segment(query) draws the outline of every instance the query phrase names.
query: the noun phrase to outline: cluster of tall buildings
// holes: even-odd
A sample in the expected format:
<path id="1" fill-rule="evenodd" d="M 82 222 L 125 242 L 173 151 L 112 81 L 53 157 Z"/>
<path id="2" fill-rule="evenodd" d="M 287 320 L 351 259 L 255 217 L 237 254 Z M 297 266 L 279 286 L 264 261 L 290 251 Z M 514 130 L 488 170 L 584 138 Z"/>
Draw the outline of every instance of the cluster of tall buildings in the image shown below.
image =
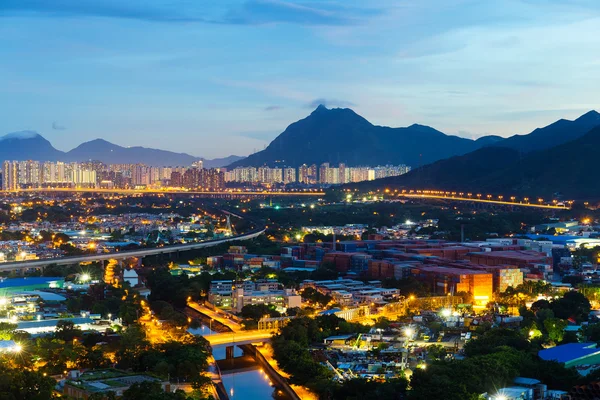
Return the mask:
<path id="1" fill-rule="evenodd" d="M 67 163 L 61 162 L 44 162 L 28 160 L 30 161 L 5 161 L 2 166 L 2 190 L 14 190 L 28 188 L 53 187 L 112 188 L 138 188 L 154 186 L 162 186 L 179 187 L 193 189 L 219 190 L 225 188 L 224 174 L 223 170 L 215 169 L 204 169 L 201 161 L 196 162 L 190 167 L 156 167 L 139 164 L 112 164 L 108 165 L 100 162 Z"/>
<path id="2" fill-rule="evenodd" d="M 88 187 L 92 187 L 96 184 L 98 176 L 96 171 L 85 163 L 44 162 L 34 161 L 4 161 L 2 171 L 2 190 L 14 190 L 22 188 L 35 188 L 54 185 L 58 186 L 73 185 Z"/>
<path id="3" fill-rule="evenodd" d="M 391 165 L 372 167 L 348 167 L 341 162 L 336 168 L 327 163 L 319 165 L 303 165 L 297 168 L 291 167 L 239 167 L 228 171 L 224 168 L 204 169 L 201 160 L 188 167 L 158 167 L 141 164 L 106 164 L 97 161 L 83 162 L 44 162 L 28 160 L 29 161 L 4 161 L 2 165 L 2 190 L 50 187 L 113 188 L 178 187 L 182 188 L 206 190 L 223 190 L 227 182 L 257 185 L 290 184 L 299 183 L 309 185 L 321 184 L 326 185 L 351 183 L 401 175 L 410 171 L 410 167 L 405 165 Z"/>
<path id="4" fill-rule="evenodd" d="M 405 165 L 391 165 L 371 167 L 347 167 L 345 164 L 341 163 L 335 168 L 328 163 L 324 163 L 319 166 L 315 164 L 309 166 L 305 164 L 297 168 L 289 167 L 279 168 L 261 167 L 257 168 L 253 167 L 238 167 L 225 173 L 225 182 L 234 182 L 260 184 L 276 184 L 280 183 L 287 184 L 291 183 L 316 184 L 341 184 L 358 182 L 388 177 L 401 175 L 409 172 L 411 168 Z"/>

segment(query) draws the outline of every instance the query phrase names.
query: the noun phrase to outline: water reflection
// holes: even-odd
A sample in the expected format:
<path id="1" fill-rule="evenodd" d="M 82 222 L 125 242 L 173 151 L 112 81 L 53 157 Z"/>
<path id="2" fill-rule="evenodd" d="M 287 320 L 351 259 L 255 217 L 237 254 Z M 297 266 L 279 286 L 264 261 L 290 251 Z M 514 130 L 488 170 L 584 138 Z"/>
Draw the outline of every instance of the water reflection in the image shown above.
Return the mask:
<path id="1" fill-rule="evenodd" d="M 272 387 L 269 378 L 258 369 L 256 370 L 248 371 L 234 374 L 224 375 L 222 379 L 226 389 L 229 394 L 231 399 L 266 400 L 273 400 L 276 388 Z"/>
<path id="2" fill-rule="evenodd" d="M 278 392 L 271 384 L 270 380 L 264 372 L 257 368 L 256 370 L 246 371 L 222 376 L 223 383 L 231 399 L 258 400 L 272 400 L 277 397 Z M 189 328 L 187 331 L 194 335 L 208 336 L 217 332 L 212 331 L 206 326 L 203 325 L 198 328 Z M 213 346 L 213 355 L 216 360 L 222 360 L 226 358 L 226 349 L 227 345 Z M 234 357 L 239 357 L 243 355 L 243 351 L 238 347 L 234 347 Z"/>

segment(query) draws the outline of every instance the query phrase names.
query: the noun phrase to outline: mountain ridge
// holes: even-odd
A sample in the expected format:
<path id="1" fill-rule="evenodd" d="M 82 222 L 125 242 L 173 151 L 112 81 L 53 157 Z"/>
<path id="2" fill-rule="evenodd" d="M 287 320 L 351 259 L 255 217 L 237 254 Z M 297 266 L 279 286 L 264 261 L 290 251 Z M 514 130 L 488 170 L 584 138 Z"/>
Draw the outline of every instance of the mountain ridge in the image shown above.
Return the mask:
<path id="1" fill-rule="evenodd" d="M 537 128 L 528 134 L 522 135 L 514 135 L 494 144 L 500 146 L 513 148 L 526 153 L 533 151 L 537 151 L 547 149 L 570 141 L 578 138 L 584 135 L 592 129 L 600 125 L 600 113 L 594 110 L 590 110 L 574 120 L 570 120 L 562 118 L 544 127 Z"/>
<path id="2" fill-rule="evenodd" d="M 33 131 L 20 131 L 9 133 L 0 137 L 0 162 L 7 160 L 25 160 L 48 161 L 80 162 L 93 160 L 111 164 L 139 163 L 151 166 L 190 166 L 194 161 L 202 160 L 205 168 L 211 168 L 222 167 L 243 157 L 231 155 L 226 157 L 211 159 L 193 156 L 186 153 L 180 153 L 138 146 L 124 147 L 99 138 L 82 143 L 69 151 L 64 152 L 54 148 L 50 142 L 37 132 Z"/>
<path id="3" fill-rule="evenodd" d="M 429 126 L 418 124 L 397 128 L 375 125 L 349 108 L 327 108 L 320 104 L 310 115 L 291 124 L 264 149 L 230 165 L 229 169 L 240 166 L 283 165 L 297 167 L 303 164 L 319 164 L 327 162 L 333 164 L 344 163 L 349 166 L 365 165 L 404 164 L 413 166 L 425 164 L 456 155 L 467 153 L 480 147 L 481 143 L 474 140 L 446 134 Z"/>
<path id="4" fill-rule="evenodd" d="M 423 189 L 502 194 L 506 196 L 518 195 L 562 197 L 566 196 L 570 199 L 600 199 L 600 187 L 593 184 L 591 173 L 597 169 L 596 154 L 600 141 L 600 126 L 596 126 L 584 135 L 568 142 L 546 149 L 525 154 L 511 147 L 488 146 L 467 154 L 439 161 L 412 171 L 404 175 L 342 186 L 364 190 L 369 190 L 381 188 L 398 189 Z"/>

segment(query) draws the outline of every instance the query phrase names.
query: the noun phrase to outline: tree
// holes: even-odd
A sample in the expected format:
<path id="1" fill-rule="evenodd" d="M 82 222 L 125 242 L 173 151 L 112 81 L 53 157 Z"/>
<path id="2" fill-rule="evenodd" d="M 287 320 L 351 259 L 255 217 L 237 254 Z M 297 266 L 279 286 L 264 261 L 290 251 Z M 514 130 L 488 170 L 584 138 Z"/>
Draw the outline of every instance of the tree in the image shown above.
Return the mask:
<path id="1" fill-rule="evenodd" d="M 123 396 L 121 398 L 124 400 L 187 400 L 187 397 L 183 391 L 179 390 L 174 393 L 165 393 L 160 383 L 158 382 L 145 381 L 140 383 L 134 383 L 130 388 L 123 392 Z"/>
<path id="2" fill-rule="evenodd" d="M 67 342 L 72 342 L 76 338 L 82 336 L 82 331 L 78 328 L 75 325 L 72 321 L 66 320 L 58 320 L 56 328 L 54 335 L 55 338 Z"/>
<path id="3" fill-rule="evenodd" d="M 331 295 L 324 294 L 317 290 L 311 287 L 306 287 L 301 293 L 302 299 L 321 305 L 321 307 L 325 307 L 332 299 Z"/>
<path id="4" fill-rule="evenodd" d="M 67 234 L 60 232 L 59 233 L 55 233 L 53 236 L 53 242 L 58 244 L 67 243 L 71 240 L 69 236 Z"/>
<path id="5" fill-rule="evenodd" d="M 564 334 L 564 330 L 567 326 L 567 322 L 561 319 L 557 318 L 548 318 L 543 322 L 545 330 L 546 330 L 550 339 L 557 343 L 562 342 Z"/>
<path id="6" fill-rule="evenodd" d="M 587 321 L 591 307 L 589 300 L 582 294 L 576 291 L 570 291 L 565 293 L 563 297 L 553 301 L 552 300 L 551 307 L 556 317 L 562 319 L 574 318 L 578 321 Z"/>
<path id="7" fill-rule="evenodd" d="M 374 325 L 375 328 L 378 328 L 384 330 L 388 329 L 391 325 L 391 321 L 388 318 L 384 317 L 379 317 L 376 321 Z"/>
<path id="8" fill-rule="evenodd" d="M 498 349 L 504 347 L 510 347 L 519 350 L 526 350 L 530 348 L 531 344 L 520 332 L 509 329 L 499 328 L 490 330 L 476 340 L 472 340 L 466 343 L 464 347 L 465 354 L 469 357 L 480 355 L 484 355 L 492 353 Z"/>
<path id="9" fill-rule="evenodd" d="M 248 304 L 243 307 L 240 314 L 242 318 L 247 319 L 251 319 L 257 321 L 266 315 L 270 317 L 279 317 L 282 315 L 276 310 L 275 306 L 266 304 Z"/>
<path id="10" fill-rule="evenodd" d="M 583 330 L 583 334 L 586 338 L 587 341 L 592 341 L 597 343 L 600 342 L 600 323 L 595 323 L 597 324 L 590 324 L 584 327 Z"/>
<path id="11" fill-rule="evenodd" d="M 91 349 L 85 348 L 79 355 L 77 361 L 77 365 L 81 368 L 91 368 L 89 369 L 106 368 L 112 364 L 111 360 L 106 357 L 101 349 Z"/>
<path id="12" fill-rule="evenodd" d="M 45 362 L 43 370 L 49 374 L 56 374 L 61 373 L 66 369 L 68 365 L 76 365 L 78 357 L 85 349 L 82 345 L 63 341 L 58 339 L 48 338 L 37 338 L 35 344 L 33 351 L 35 355 Z"/>
<path id="13" fill-rule="evenodd" d="M 121 335 L 121 339 L 119 344 L 119 348 L 117 354 L 118 363 L 119 367 L 124 369 L 131 368 L 139 364 L 139 357 L 142 352 L 149 347 L 149 342 L 147 341 L 145 331 L 140 325 L 134 324 L 128 326 Z"/>
<path id="14" fill-rule="evenodd" d="M 49 377 L 44 376 L 42 373 L 25 370 L 19 370 L 7 368 L 0 368 L 0 398 L 10 400 L 44 400 L 52 398 L 52 394 L 56 381 Z"/>
<path id="15" fill-rule="evenodd" d="M 580 284 L 583 283 L 583 277 L 579 276 L 577 276 L 567 275 L 562 278 L 562 283 L 565 283 L 570 284 L 575 287 Z"/>
<path id="16" fill-rule="evenodd" d="M 445 358 L 448 353 L 447 349 L 445 346 L 436 344 L 435 345 L 431 345 L 427 347 L 427 352 L 428 356 L 435 360 L 440 360 Z"/>
<path id="17" fill-rule="evenodd" d="M 18 325 L 6 322 L 0 322 L 0 340 L 12 340 L 16 329 L 17 329 Z"/>

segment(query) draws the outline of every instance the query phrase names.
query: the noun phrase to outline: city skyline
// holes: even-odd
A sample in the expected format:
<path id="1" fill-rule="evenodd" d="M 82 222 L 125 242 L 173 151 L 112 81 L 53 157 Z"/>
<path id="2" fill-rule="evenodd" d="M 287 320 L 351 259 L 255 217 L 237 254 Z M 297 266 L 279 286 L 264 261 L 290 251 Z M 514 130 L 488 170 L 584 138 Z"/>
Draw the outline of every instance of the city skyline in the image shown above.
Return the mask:
<path id="1" fill-rule="evenodd" d="M 106 164 L 98 161 L 78 162 L 62 162 L 23 160 L 11 160 L 0 163 L 0 189 L 8 191 L 15 191 L 26 188 L 72 188 L 107 189 L 120 188 L 125 189 L 176 188 L 216 190 L 225 190 L 230 183 L 249 185 L 287 185 L 302 184 L 311 186 L 318 185 L 334 185 L 360 182 L 405 174 L 411 170 L 411 166 L 401 165 L 387 165 L 351 167 L 341 163 L 335 168 L 328 163 L 308 165 L 304 164 L 298 167 L 239 167 L 229 170 L 225 168 L 204 168 L 202 161 L 198 161 L 190 166 L 150 166 L 138 163 L 118 164 Z"/>
<path id="2" fill-rule="evenodd" d="M 0 105 L 6 113 L 0 124 L 0 134 L 29 129 L 37 131 L 63 151 L 78 143 L 100 137 L 123 146 L 141 145 L 209 157 L 246 155 L 261 149 L 291 122 L 302 118 L 320 102 L 330 107 L 350 107 L 375 124 L 393 126 L 423 123 L 450 134 L 468 137 L 525 133 L 559 118 L 573 118 L 598 106 L 594 95 L 599 85 L 583 78 L 595 73 L 600 65 L 592 50 L 599 42 L 599 6 L 590 1 L 574 1 L 567 6 L 551 0 L 538 5 L 524 0 L 490 4 L 430 1 L 416 5 L 399 5 L 383 0 L 366 5 L 355 2 L 226 1 L 216 6 L 176 2 L 128 2 L 126 7 L 115 1 L 65 1 L 58 3 L 7 0 L 0 5 L 0 33 L 8 40 L 0 47 L 5 61 L 0 69 Z"/>

